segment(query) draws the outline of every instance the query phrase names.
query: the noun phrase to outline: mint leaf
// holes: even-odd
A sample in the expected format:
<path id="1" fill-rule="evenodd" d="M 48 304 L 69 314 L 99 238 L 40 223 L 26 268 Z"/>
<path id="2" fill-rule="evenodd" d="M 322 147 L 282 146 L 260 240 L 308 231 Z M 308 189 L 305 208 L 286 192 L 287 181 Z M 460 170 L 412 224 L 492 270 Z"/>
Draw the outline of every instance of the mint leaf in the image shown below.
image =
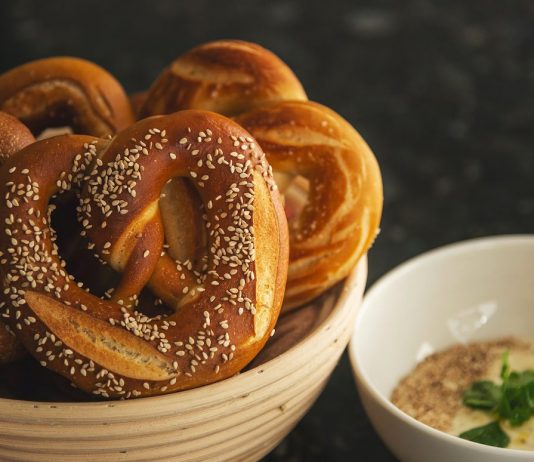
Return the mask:
<path id="1" fill-rule="evenodd" d="M 498 412 L 501 417 L 508 420 L 512 426 L 519 426 L 531 418 L 534 412 L 534 371 L 525 371 L 523 372 L 513 372 L 508 375 L 506 382 L 503 382 L 502 389 L 502 398 L 498 408 Z"/>
<path id="2" fill-rule="evenodd" d="M 510 373 L 509 366 L 509 350 L 505 350 L 502 355 L 502 363 L 500 376 L 504 383 L 508 380 L 509 374 Z"/>
<path id="3" fill-rule="evenodd" d="M 471 388 L 464 392 L 463 398 L 463 402 L 466 406 L 477 409 L 489 410 L 490 411 L 495 410 L 498 406 L 502 396 L 501 387 L 490 381 L 479 381 L 472 384 Z"/>
<path id="4" fill-rule="evenodd" d="M 520 372 L 514 372 L 510 373 L 507 381 L 507 385 L 514 387 L 520 387 L 525 386 L 534 381 L 534 370 L 527 370 Z"/>
<path id="5" fill-rule="evenodd" d="M 489 424 L 471 429 L 458 435 L 460 438 L 486 445 L 504 448 L 508 446 L 510 442 L 510 438 L 508 436 L 502 429 L 499 423 L 496 421 Z"/>
<path id="6" fill-rule="evenodd" d="M 529 407 L 534 410 L 534 379 L 524 386 L 525 392 L 525 400 Z"/>

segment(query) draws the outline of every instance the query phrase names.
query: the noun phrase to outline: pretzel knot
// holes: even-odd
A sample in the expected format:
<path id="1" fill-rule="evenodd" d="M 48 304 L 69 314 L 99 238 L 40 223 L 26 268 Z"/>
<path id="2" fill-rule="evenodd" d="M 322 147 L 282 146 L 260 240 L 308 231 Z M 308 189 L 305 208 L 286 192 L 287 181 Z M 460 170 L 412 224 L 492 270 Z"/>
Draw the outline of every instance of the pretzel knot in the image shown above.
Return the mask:
<path id="1" fill-rule="evenodd" d="M 167 116 L 145 119 L 120 132 L 110 143 L 83 135 L 67 135 L 31 144 L 6 162 L 0 170 L 0 188 L 8 206 L 0 208 L 0 217 L 6 232 L 0 236 L 0 273 L 8 302 L 3 308 L 3 318 L 41 364 L 64 376 L 82 389 L 104 397 L 125 398 L 164 393 L 194 387 L 229 377 L 244 367 L 259 352 L 271 333 L 282 303 L 287 269 L 287 226 L 279 196 L 260 147 L 242 127 L 222 116 L 202 111 L 184 111 Z M 103 300 L 88 292 L 67 271 L 55 244 L 48 211 L 50 197 L 74 187 L 81 188 L 79 218 L 95 252 L 123 275 L 110 300 Z M 196 268 L 188 261 L 176 261 L 167 253 L 159 200 L 165 184 L 175 177 L 189 178 L 200 198 L 202 218 L 207 232 L 207 254 Z M 140 291 L 147 284 L 173 311 L 171 315 L 146 316 L 138 305 Z"/>
<path id="2" fill-rule="evenodd" d="M 144 117 L 186 109 L 209 109 L 232 117 L 257 139 L 274 170 L 277 182 L 285 197 L 290 239 L 290 260 L 284 309 L 288 309 L 305 304 L 348 275 L 359 259 L 371 246 L 378 231 L 382 208 L 382 184 L 379 168 L 373 153 L 355 129 L 337 113 L 322 105 L 308 101 L 301 84 L 287 65 L 271 52 L 257 45 L 241 41 L 224 40 L 199 45 L 179 57 L 167 67 L 151 86 L 140 112 Z M 174 198 L 185 194 L 175 191 Z M 182 235 L 189 228 L 183 227 Z"/>

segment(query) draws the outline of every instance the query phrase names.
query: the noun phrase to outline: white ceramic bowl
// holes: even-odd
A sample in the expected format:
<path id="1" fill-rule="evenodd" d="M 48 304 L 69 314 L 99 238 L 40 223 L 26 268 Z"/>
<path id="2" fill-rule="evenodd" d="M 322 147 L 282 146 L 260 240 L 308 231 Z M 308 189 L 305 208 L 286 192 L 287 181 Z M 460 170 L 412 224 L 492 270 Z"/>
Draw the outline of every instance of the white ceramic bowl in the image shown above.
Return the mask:
<path id="1" fill-rule="evenodd" d="M 475 462 L 534 461 L 534 452 L 490 447 L 468 441 L 443 433 L 417 421 L 400 410 L 390 402 L 389 396 L 400 379 L 410 372 L 417 362 L 429 353 L 445 348 L 455 343 L 491 339 L 510 335 L 530 339 L 534 338 L 534 236 L 521 236 L 517 235 L 477 239 L 447 246 L 424 254 L 401 265 L 379 280 L 367 293 L 357 318 L 350 346 L 350 355 L 357 384 L 363 404 L 373 425 L 385 443 L 402 462 Z"/>

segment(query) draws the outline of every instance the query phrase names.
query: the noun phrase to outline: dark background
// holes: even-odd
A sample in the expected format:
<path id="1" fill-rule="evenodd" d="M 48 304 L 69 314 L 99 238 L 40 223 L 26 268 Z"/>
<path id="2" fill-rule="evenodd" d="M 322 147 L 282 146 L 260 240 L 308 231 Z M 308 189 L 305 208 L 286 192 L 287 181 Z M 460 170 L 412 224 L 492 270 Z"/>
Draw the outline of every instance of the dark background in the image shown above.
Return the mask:
<path id="1" fill-rule="evenodd" d="M 356 126 L 375 152 L 382 168 L 385 190 L 385 206 L 381 234 L 370 254 L 370 282 L 406 259 L 430 248 L 463 239 L 492 234 L 530 232 L 534 223 L 534 202 L 531 189 L 534 178 L 534 129 L 534 1 L 438 0 L 298 1 L 294 0 L 250 1 L 161 0 L 143 1 L 56 1 L 0 0 L 0 72 L 35 58 L 53 55 L 74 55 L 93 60 L 113 73 L 130 92 L 145 89 L 169 61 L 196 44 L 212 39 L 235 38 L 256 41 L 280 55 L 300 77 L 310 98 L 332 107 Z M 346 355 L 317 403 L 299 425 L 266 460 L 271 461 L 346 461 L 364 453 L 368 461 L 394 461 L 371 428 L 357 396 Z"/>

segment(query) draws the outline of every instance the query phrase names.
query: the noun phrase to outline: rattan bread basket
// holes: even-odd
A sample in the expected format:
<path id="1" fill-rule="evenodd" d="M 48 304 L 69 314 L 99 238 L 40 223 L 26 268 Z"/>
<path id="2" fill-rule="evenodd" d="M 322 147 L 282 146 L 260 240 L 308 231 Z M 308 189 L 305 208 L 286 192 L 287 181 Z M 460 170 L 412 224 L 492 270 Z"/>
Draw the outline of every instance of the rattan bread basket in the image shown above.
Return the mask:
<path id="1" fill-rule="evenodd" d="M 363 258 L 347 279 L 320 299 L 317 309 L 320 314 L 316 327 L 300 342 L 271 360 L 224 381 L 188 391 L 156 397 L 135 400 L 81 403 L 65 403 L 35 402 L 0 398 L 0 461 L 39 462 L 90 461 L 107 462 L 124 461 L 167 462 L 204 461 L 256 461 L 273 448 L 287 435 L 318 397 L 349 340 L 356 313 L 360 305 L 367 275 L 367 260 Z"/>

